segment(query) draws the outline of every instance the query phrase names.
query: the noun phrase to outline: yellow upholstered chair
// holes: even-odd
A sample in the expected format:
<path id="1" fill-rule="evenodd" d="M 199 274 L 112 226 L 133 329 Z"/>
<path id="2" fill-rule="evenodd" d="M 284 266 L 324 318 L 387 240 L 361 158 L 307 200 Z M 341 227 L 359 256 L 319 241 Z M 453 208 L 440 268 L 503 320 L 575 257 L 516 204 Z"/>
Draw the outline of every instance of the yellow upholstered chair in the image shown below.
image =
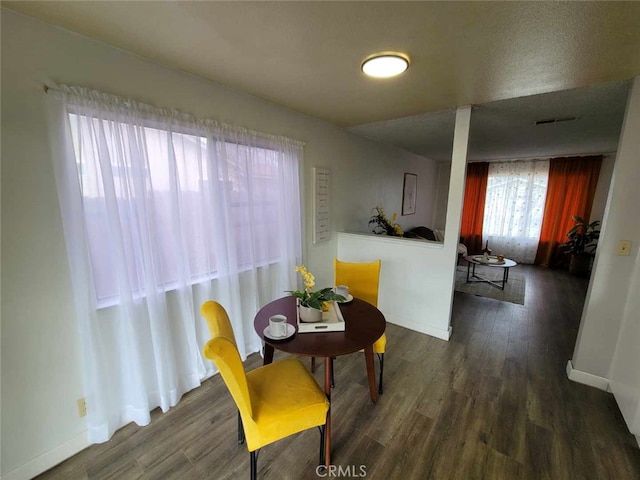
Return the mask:
<path id="1" fill-rule="evenodd" d="M 365 301 L 377 307 L 378 300 L 379 280 L 381 264 L 380 260 L 368 263 L 358 263 L 342 262 L 334 257 L 334 279 L 335 285 L 345 285 L 349 287 L 349 293 L 355 297 Z M 380 371 L 378 389 L 379 394 L 383 394 L 383 383 L 384 355 L 386 347 L 386 334 L 384 334 L 373 344 L 373 351 L 377 354 L 380 364 Z"/>
<path id="2" fill-rule="evenodd" d="M 207 322 L 211 337 L 214 338 L 220 336 L 227 338 L 237 347 L 237 345 L 228 315 L 225 309 L 218 302 L 212 301 L 206 301 L 201 307 L 201 314 Z M 238 443 L 240 444 L 244 443 L 245 439 L 240 411 L 238 409 Z"/>
<path id="3" fill-rule="evenodd" d="M 240 413 L 244 435 L 250 455 L 251 479 L 255 480 L 257 476 L 257 453 L 259 449 L 278 440 L 313 427 L 319 427 L 321 433 L 319 463 L 324 465 L 324 450 L 325 428 L 329 402 L 324 392 L 298 359 L 291 358 L 260 367 L 246 374 L 235 342 L 232 329 L 226 311 L 217 302 L 207 302 L 200 308 L 208 323 L 213 337 L 205 345 L 203 352 L 205 357 L 215 362 L 226 385 Z"/>

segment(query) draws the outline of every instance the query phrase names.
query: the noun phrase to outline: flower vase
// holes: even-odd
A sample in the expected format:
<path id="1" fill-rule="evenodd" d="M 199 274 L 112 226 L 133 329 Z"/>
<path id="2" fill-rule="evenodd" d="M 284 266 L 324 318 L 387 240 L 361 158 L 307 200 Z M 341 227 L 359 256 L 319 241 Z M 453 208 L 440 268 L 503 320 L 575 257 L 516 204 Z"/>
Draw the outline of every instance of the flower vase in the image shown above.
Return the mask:
<path id="1" fill-rule="evenodd" d="M 300 321 L 307 323 L 313 323 L 318 322 L 322 320 L 322 311 L 317 309 L 301 305 L 300 304 L 299 309 Z"/>

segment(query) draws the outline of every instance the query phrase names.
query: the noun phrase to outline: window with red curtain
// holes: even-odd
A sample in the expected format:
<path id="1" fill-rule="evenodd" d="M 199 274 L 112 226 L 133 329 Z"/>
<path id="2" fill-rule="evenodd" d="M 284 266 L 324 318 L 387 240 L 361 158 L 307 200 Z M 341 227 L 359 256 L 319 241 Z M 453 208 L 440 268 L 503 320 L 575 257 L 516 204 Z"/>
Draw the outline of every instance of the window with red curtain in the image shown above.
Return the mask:
<path id="1" fill-rule="evenodd" d="M 475 162 L 467 164 L 466 182 L 460 234 L 469 254 L 479 253 L 482 249 L 482 239 L 484 210 L 489 166 L 489 162 Z"/>
<path id="2" fill-rule="evenodd" d="M 535 261 L 535 265 L 548 266 L 558 266 L 564 263 L 558 246 L 566 241 L 566 234 L 575 223 L 572 217 L 576 215 L 588 221 L 590 215 L 603 156 L 588 157 L 555 158 L 550 160 L 549 177 L 544 215 L 539 243 Z"/>

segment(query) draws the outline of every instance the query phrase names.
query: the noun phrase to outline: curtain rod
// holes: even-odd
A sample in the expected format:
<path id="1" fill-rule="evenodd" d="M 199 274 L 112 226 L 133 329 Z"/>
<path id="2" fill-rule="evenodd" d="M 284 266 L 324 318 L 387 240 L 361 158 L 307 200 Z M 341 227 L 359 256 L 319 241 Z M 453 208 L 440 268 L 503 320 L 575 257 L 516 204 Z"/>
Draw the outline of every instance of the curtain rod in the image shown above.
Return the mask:
<path id="1" fill-rule="evenodd" d="M 134 100 L 129 100 L 133 103 L 149 109 L 153 111 L 163 111 L 176 113 L 189 117 L 190 121 L 199 122 L 212 122 L 219 127 L 233 129 L 241 129 L 246 134 L 257 136 L 263 140 L 284 140 L 303 147 L 306 143 L 283 135 L 260 132 L 249 128 L 227 123 L 223 121 L 210 119 L 202 119 L 198 118 L 193 115 L 176 110 L 163 107 L 159 107 Z M 125 101 L 130 101 L 125 98 L 117 95 L 103 92 L 82 87 L 78 87 L 84 90 L 88 90 L 117 99 Z M 50 90 L 63 93 L 67 92 L 57 87 L 52 87 L 44 83 L 43 88 L 44 93 L 48 94 Z"/>
<path id="2" fill-rule="evenodd" d="M 504 163 L 524 161 L 547 160 L 554 158 L 567 158 L 578 157 L 601 156 L 606 156 L 615 155 L 617 151 L 612 151 L 610 152 L 580 153 L 549 155 L 528 157 L 508 158 L 474 160 L 470 160 L 466 163 L 479 163 L 483 162 L 488 163 Z"/>

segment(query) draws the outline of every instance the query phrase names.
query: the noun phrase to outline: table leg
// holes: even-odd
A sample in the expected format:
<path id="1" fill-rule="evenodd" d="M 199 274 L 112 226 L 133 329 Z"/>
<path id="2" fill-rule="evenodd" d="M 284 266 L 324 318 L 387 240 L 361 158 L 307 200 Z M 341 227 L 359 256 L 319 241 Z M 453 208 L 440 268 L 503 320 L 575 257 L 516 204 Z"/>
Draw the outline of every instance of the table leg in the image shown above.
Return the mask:
<path id="1" fill-rule="evenodd" d="M 265 344 L 264 347 L 264 352 L 263 365 L 266 365 L 272 363 L 273 361 L 274 350 L 273 346 L 269 345 L 270 344 Z"/>
<path id="2" fill-rule="evenodd" d="M 508 281 L 509 273 L 509 267 L 503 267 L 503 277 L 502 281 L 497 280 L 493 281 L 480 276 L 475 273 L 475 263 L 471 268 L 471 272 L 469 269 L 471 264 L 469 264 L 467 274 L 467 283 L 487 283 L 493 286 L 504 290 L 505 285 Z"/>
<path id="3" fill-rule="evenodd" d="M 329 402 L 329 408 L 327 412 L 325 431 L 325 465 L 328 469 L 330 465 L 331 441 L 331 369 L 332 357 L 325 357 L 324 374 L 325 393 Z"/>
<path id="4" fill-rule="evenodd" d="M 366 346 L 364 350 L 369 385 L 370 395 L 372 403 L 377 403 L 377 395 L 375 373 L 373 354 L 373 345 L 369 345 L 367 348 Z"/>

